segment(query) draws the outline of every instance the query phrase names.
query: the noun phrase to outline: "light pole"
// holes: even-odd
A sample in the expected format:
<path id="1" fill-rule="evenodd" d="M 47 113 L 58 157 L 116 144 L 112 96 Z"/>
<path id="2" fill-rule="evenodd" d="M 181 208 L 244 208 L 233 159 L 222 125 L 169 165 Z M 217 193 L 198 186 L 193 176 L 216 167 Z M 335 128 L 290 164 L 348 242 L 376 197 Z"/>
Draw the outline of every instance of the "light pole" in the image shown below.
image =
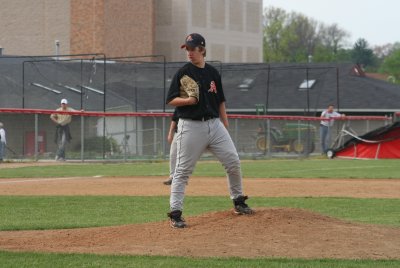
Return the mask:
<path id="1" fill-rule="evenodd" d="M 59 55 L 60 50 L 59 52 L 60 46 L 60 42 L 59 40 L 55 40 L 55 50 L 56 60 L 59 60 L 59 56 L 60 54 Z"/>

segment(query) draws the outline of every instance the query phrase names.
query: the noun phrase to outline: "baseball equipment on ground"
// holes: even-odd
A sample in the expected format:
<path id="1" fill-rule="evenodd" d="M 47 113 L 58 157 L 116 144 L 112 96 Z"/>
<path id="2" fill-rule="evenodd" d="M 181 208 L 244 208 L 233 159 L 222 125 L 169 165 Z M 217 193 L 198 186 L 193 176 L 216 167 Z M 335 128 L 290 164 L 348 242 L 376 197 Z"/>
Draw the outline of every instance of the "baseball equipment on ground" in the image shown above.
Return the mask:
<path id="1" fill-rule="evenodd" d="M 180 80 L 181 85 L 180 90 L 180 97 L 184 98 L 193 97 L 195 97 L 199 102 L 199 87 L 198 85 L 193 79 L 186 75 L 184 75 Z"/>

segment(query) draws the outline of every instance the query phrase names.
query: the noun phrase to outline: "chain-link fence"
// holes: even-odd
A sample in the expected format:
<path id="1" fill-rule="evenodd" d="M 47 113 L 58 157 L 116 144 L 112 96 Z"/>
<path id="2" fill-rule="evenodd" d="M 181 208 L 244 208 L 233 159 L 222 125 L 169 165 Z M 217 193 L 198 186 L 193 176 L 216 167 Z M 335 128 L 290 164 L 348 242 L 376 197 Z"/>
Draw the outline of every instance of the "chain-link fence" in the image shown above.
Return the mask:
<path id="1" fill-rule="evenodd" d="M 169 155 L 169 145 L 166 140 L 170 122 L 170 114 L 164 113 L 116 113 L 72 112 L 73 117 L 70 127 L 72 139 L 67 145 L 66 156 L 67 160 L 112 160 L 167 159 Z M 278 116 L 260 116 L 230 115 L 230 124 L 229 131 L 238 151 L 242 158 L 260 158 L 281 157 L 286 158 L 307 157 L 321 153 L 321 144 L 319 131 L 320 119 L 316 117 Z M 57 148 L 55 141 L 56 127 L 49 117 L 55 111 L 45 110 L 30 110 L 0 109 L 0 116 L 6 130 L 7 142 L 7 152 L 6 159 L 54 159 Z M 335 140 L 340 134 L 344 126 L 356 135 L 360 135 L 387 124 L 391 123 L 391 118 L 381 117 L 349 117 L 345 119 L 336 120 L 332 128 L 332 139 L 329 144 L 334 144 Z M 204 157 L 213 157 L 205 153 Z"/>

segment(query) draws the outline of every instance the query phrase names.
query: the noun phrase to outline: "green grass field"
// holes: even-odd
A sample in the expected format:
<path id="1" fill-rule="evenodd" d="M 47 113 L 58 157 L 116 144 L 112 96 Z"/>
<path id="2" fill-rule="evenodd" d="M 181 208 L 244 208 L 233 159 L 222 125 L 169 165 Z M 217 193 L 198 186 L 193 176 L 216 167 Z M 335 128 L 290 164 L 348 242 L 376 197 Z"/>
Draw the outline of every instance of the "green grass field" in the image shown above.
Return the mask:
<path id="1" fill-rule="evenodd" d="M 400 160 L 335 160 L 318 159 L 314 160 L 268 160 L 246 161 L 242 161 L 242 170 L 244 177 L 249 178 L 358 178 L 373 178 L 400 179 L 399 164 L 400 166 Z M 5 168 L 1 169 L 0 178 L 27 178 L 65 177 L 88 176 L 166 176 L 169 174 L 168 169 L 168 162 L 165 161 L 159 162 L 143 162 L 116 164 L 107 163 L 103 164 L 76 164 L 13 168 Z M 197 165 L 193 176 L 225 176 L 224 170 L 219 162 L 211 161 L 200 161 Z"/>
<path id="2" fill-rule="evenodd" d="M 25 267 L 56 268 L 69 267 L 73 268 L 80 267 L 119 267 L 123 268 L 128 267 L 152 268 L 156 267 L 191 268 L 217 267 L 242 268 L 259 268 L 263 267 L 274 268 L 353 268 L 378 268 L 382 267 L 389 268 L 398 268 L 400 264 L 399 260 L 314 260 L 292 259 L 267 259 L 263 258 L 257 259 L 230 258 L 225 259 L 217 258 L 193 258 L 173 257 L 151 256 L 127 256 L 105 255 L 75 254 L 50 254 L 28 253 L 13 253 L 0 251 L 0 255 L 1 267 L 10 267 L 21 268 Z"/>
<path id="3" fill-rule="evenodd" d="M 0 196 L 0 230 L 54 229 L 117 225 L 166 220 L 165 213 L 168 209 L 168 197 L 162 196 L 147 197 L 131 196 Z M 381 260 L 329 260 L 275 259 L 267 258 L 253 259 L 231 258 L 227 259 L 215 258 L 198 258 L 134 256 L 120 256 L 80 254 L 17 253 L 0 251 L 0 267 L 313 267 L 400 267 L 400 260 L 385 261 Z M 258 161 L 243 161 L 242 166 L 244 176 L 248 178 L 355 178 L 400 179 L 398 168 L 400 161 L 394 160 L 364 161 L 348 160 L 262 160 Z M 351 221 L 400 227 L 400 199 L 344 198 L 272 198 L 254 197 L 249 200 L 249 204 L 254 207 L 286 207 L 303 208 L 334 217 Z M 43 166 L 0 169 L 1 179 L 16 178 L 33 178 L 89 176 L 123 176 L 168 175 L 168 162 L 150 163 L 98 164 L 74 164 L 55 166 Z M 195 197 L 187 196 L 185 204 L 186 216 L 201 214 L 210 211 L 230 209 L 229 197 Z M 224 176 L 224 171 L 219 163 L 199 161 L 194 176 Z"/>
<path id="4" fill-rule="evenodd" d="M 0 218 L 0 230 L 54 229 L 88 227 L 107 226 L 160 221 L 166 220 L 166 211 L 168 211 L 168 197 L 106 196 L 52 196 L 48 197 L 34 196 L 0 196 L 0 215 L 8 215 Z M 247 202 L 253 207 L 284 207 L 301 208 L 317 212 L 325 215 L 357 222 L 387 225 L 400 227 L 400 199 L 366 199 L 344 198 L 271 198 L 253 197 Z M 186 196 L 185 201 L 185 215 L 189 216 L 202 214 L 206 212 L 227 210 L 231 208 L 229 197 L 200 197 Z"/>

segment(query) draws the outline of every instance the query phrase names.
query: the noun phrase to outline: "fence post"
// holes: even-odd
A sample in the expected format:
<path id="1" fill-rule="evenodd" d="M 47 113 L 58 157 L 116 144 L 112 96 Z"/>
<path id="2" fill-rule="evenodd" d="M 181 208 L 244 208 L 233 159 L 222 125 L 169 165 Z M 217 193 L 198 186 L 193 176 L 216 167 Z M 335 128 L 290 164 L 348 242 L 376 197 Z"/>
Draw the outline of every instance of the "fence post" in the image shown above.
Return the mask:
<path id="1" fill-rule="evenodd" d="M 166 158 L 167 144 L 165 137 L 168 135 L 169 127 L 167 131 L 166 124 L 166 117 L 162 117 L 162 135 L 161 139 L 162 147 L 162 154 L 163 158 Z"/>
<path id="2" fill-rule="evenodd" d="M 85 116 L 81 115 L 81 162 L 84 162 L 84 117 Z"/>
<path id="3" fill-rule="evenodd" d="M 34 156 L 36 162 L 38 159 L 38 114 L 35 114 L 35 124 L 34 141 L 35 139 L 34 146 Z"/>
<path id="4" fill-rule="evenodd" d="M 238 120 L 236 117 L 234 120 L 235 124 L 233 125 L 235 125 L 234 130 L 234 142 L 237 149 L 238 147 Z"/>
<path id="5" fill-rule="evenodd" d="M 270 128 L 271 130 L 270 125 L 270 119 L 267 119 L 267 137 L 266 135 L 267 141 L 266 143 L 267 147 L 267 153 L 268 157 L 271 157 L 271 137 L 270 132 L 271 134 Z"/>
<path id="6" fill-rule="evenodd" d="M 157 155 L 157 122 L 156 117 L 153 117 L 153 152 L 156 157 Z"/>
<path id="7" fill-rule="evenodd" d="M 127 148 L 128 144 L 127 133 L 127 116 L 124 116 L 124 135 L 122 141 L 123 139 L 123 148 L 124 152 L 123 159 L 125 163 L 127 160 Z"/>
<path id="8" fill-rule="evenodd" d="M 296 145 L 301 143 L 302 139 L 301 141 L 301 125 L 300 127 L 301 122 L 299 119 L 298 122 L 297 131 L 298 129 L 297 133 L 298 131 L 297 135 L 298 134 L 297 140 L 298 138 L 297 143 L 293 144 L 296 146 Z M 297 152 L 299 157 L 300 158 L 301 158 L 301 154 Z"/>

